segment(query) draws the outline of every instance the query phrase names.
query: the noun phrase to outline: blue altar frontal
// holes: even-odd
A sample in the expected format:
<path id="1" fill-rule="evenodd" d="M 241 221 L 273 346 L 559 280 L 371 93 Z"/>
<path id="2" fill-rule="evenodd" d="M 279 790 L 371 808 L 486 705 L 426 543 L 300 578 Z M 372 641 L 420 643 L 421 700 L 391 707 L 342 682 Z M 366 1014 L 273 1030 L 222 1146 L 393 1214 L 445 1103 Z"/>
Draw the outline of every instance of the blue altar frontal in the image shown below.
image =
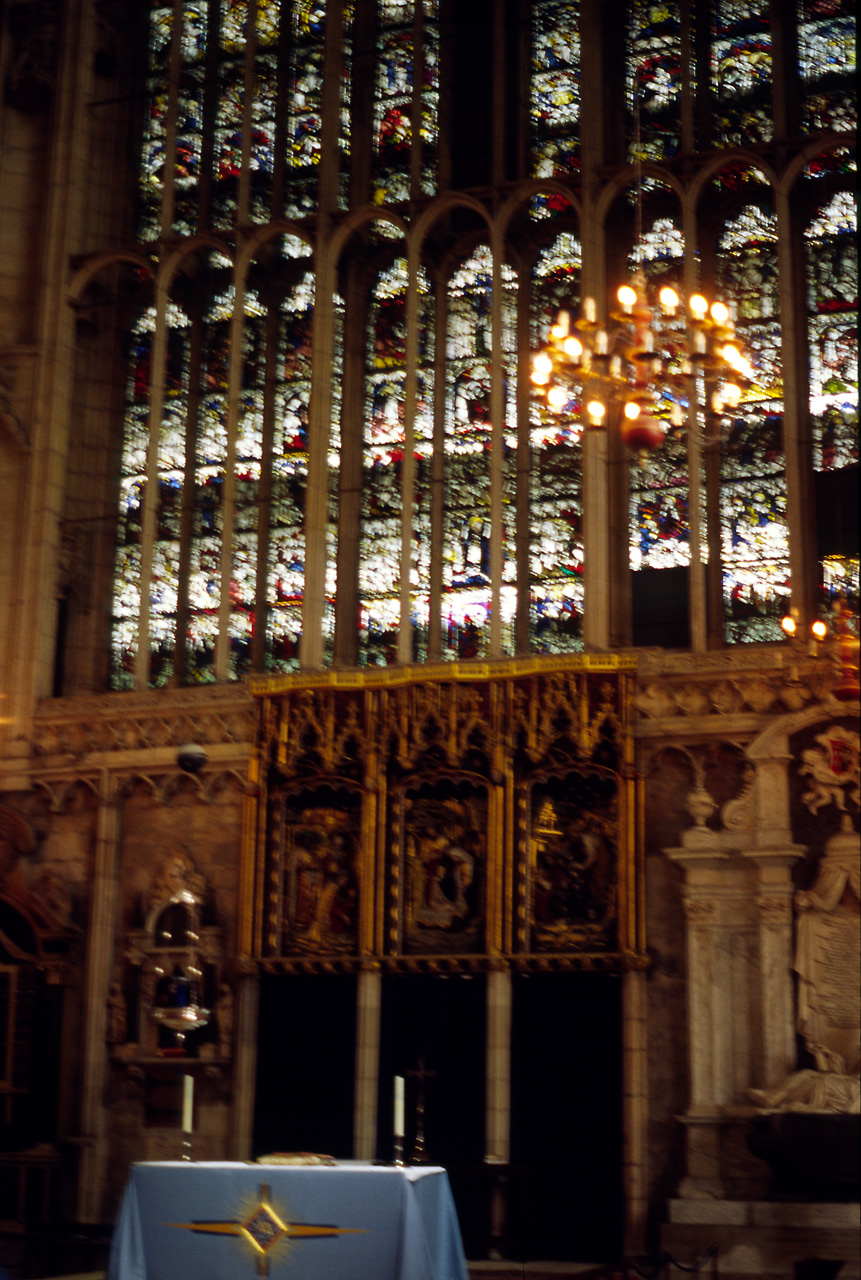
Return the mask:
<path id="1" fill-rule="evenodd" d="M 114 1234 L 107 1280 L 244 1280 L 267 1274 L 273 1280 L 469 1280 L 453 1198 L 444 1168 L 376 1166 L 347 1161 L 333 1166 L 287 1167 L 267 1164 L 160 1162 L 132 1165 Z"/>

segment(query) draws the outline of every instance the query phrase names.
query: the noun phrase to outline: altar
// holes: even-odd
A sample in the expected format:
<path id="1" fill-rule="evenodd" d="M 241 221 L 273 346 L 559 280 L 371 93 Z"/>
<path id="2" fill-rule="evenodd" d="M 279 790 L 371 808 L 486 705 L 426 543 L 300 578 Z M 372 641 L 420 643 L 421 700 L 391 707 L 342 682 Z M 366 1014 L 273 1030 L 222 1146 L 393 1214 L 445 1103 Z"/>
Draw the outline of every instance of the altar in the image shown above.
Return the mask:
<path id="1" fill-rule="evenodd" d="M 273 1280 L 467 1280 L 468 1273 L 455 1208 L 444 1168 L 378 1166 L 355 1162 L 300 1167 L 250 1163 L 153 1162 L 132 1165 L 114 1234 L 107 1280 L 176 1280 L 177 1276 L 206 1276 L 208 1280 L 240 1280 L 269 1275 Z"/>

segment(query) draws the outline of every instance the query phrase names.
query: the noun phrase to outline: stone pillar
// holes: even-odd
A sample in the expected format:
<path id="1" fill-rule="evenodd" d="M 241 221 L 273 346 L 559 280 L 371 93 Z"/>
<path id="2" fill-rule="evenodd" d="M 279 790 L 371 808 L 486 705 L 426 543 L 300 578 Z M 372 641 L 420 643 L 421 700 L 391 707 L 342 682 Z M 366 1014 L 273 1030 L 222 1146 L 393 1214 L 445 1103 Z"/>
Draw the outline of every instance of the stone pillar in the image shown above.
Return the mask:
<path id="1" fill-rule="evenodd" d="M 259 975 L 256 970 L 240 977 L 237 982 L 237 992 L 233 1056 L 233 1095 L 231 1149 L 233 1159 L 246 1160 L 251 1157 L 255 1098 L 255 1086 L 257 1066 L 257 1035 L 259 1012 Z"/>
<path id="2" fill-rule="evenodd" d="M 382 986 L 381 973 L 373 971 L 363 971 L 358 976 L 354 1120 L 354 1159 L 374 1160 L 376 1153 L 378 1108 L 379 1056 Z"/>
<path id="3" fill-rule="evenodd" d="M 511 1032 L 512 1016 L 512 993 L 511 974 L 506 970 L 491 970 L 487 977 L 486 1112 L 485 1127 L 485 1164 L 499 1169 L 498 1175 L 492 1179 L 490 1201 L 490 1256 L 497 1259 L 503 1256 L 502 1247 L 505 1235 L 507 1177 L 504 1171 L 510 1161 Z"/>
<path id="4" fill-rule="evenodd" d="M 622 995 L 623 1091 L 623 1185 L 625 1209 L 625 1253 L 630 1256 L 642 1255 L 646 1250 L 646 1234 L 648 1207 L 647 1162 L 648 1083 L 647 1078 L 647 997 L 645 973 L 633 971 L 624 974 Z"/>
<path id="5" fill-rule="evenodd" d="M 757 1060 L 754 1064 L 757 1085 L 767 1089 L 777 1087 L 795 1069 L 796 1057 L 793 979 L 793 927 L 791 866 L 803 853 L 803 848 L 794 845 L 784 849 L 751 851 L 744 855 L 756 865 L 758 872 L 757 894 L 759 979 L 761 994 L 761 1017 Z"/>
<path id="6" fill-rule="evenodd" d="M 490 970 L 487 979 L 486 1118 L 485 1131 L 485 1159 L 489 1162 L 508 1162 L 510 1153 L 510 1099 L 511 1077 L 510 1054 L 511 1040 L 512 998 L 511 975 L 507 970 Z"/>
<path id="7" fill-rule="evenodd" d="M 684 868 L 686 880 L 684 902 L 687 917 L 688 1023 L 690 1098 L 684 1121 L 687 1127 L 687 1170 L 680 1189 L 682 1196 L 722 1198 L 728 1193 L 722 1175 L 722 1144 L 721 1123 L 727 1106 L 742 1101 L 751 1082 L 751 1039 L 758 1017 L 757 983 L 753 980 L 756 934 L 751 903 L 751 866 L 721 847 L 721 835 L 701 825 L 683 834 L 686 847 L 665 851 Z"/>
<path id="8" fill-rule="evenodd" d="M 117 802 L 111 775 L 105 769 L 101 773 L 94 871 L 88 924 L 83 1003 L 81 1109 L 82 1148 L 78 1178 L 76 1219 L 80 1222 L 99 1222 L 103 1220 L 102 1201 L 107 1162 L 108 1136 L 105 1109 L 103 1101 L 107 1068 L 107 1005 L 114 958 L 114 930 L 118 884 L 118 839 Z"/>

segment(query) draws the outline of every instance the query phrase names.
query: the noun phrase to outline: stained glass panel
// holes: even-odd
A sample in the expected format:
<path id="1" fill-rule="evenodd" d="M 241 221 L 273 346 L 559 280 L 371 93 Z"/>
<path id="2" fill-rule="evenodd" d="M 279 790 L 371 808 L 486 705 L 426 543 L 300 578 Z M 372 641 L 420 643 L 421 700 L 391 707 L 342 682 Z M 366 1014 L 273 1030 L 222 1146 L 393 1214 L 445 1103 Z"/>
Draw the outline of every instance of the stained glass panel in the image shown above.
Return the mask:
<path id="1" fill-rule="evenodd" d="M 631 469 L 630 484 L 631 524 L 630 565 L 633 570 L 670 568 L 690 564 L 689 475 L 687 453 L 687 400 L 678 398 L 678 393 L 665 388 L 656 407 L 656 416 L 663 423 L 665 434 L 661 448 L 650 454 L 647 462 Z M 670 284 L 680 296 L 684 296 L 684 237 L 677 217 L 645 215 L 645 228 L 630 255 L 631 270 L 641 268 L 646 278 L 649 301 L 656 305 L 659 289 Z"/>
<path id="2" fill-rule="evenodd" d="M 858 451 L 857 212 L 853 193 L 841 190 L 816 209 L 806 232 L 809 331 L 810 341 L 810 401 L 815 469 L 821 472 L 857 474 Z M 859 559 L 849 548 L 852 534 L 841 526 L 849 519 L 857 529 L 857 502 L 852 502 L 848 511 L 824 486 L 817 496 L 819 503 L 829 508 L 818 513 L 818 526 L 828 530 L 829 544 L 821 547 L 823 592 L 828 606 L 841 595 L 857 613 L 859 586 Z"/>
<path id="3" fill-rule="evenodd" d="M 180 235 L 192 235 L 198 230 L 198 200 L 203 150 L 205 82 L 206 78 L 207 27 L 210 6 L 204 0 L 183 5 L 183 23 L 181 39 L 181 64 L 177 102 L 174 194 L 173 231 Z"/>
<path id="4" fill-rule="evenodd" d="M 628 156 L 631 163 L 641 160 L 663 160 L 678 152 L 681 140 L 681 94 L 682 76 L 680 3 L 673 0 L 657 5 L 650 0 L 633 0 L 631 8 L 631 34 L 628 46 L 627 80 L 628 106 L 635 122 Z"/>
<path id="5" fill-rule="evenodd" d="M 737 411 L 723 425 L 720 448 L 720 496 L 721 548 L 726 639 L 733 642 L 781 639 L 779 620 L 788 605 L 789 571 L 777 262 L 777 223 L 768 198 L 764 195 L 725 224 L 719 240 L 717 260 L 719 290 L 736 308 L 736 329 L 754 366 L 754 377 Z"/>
<path id="6" fill-rule="evenodd" d="M 583 584 L 582 470 L 580 405 L 572 405 L 570 413 L 556 414 L 535 396 L 530 406 L 531 472 L 530 495 L 530 635 L 532 651 L 552 653 L 582 648 Z M 566 231 L 539 255 L 532 276 L 532 344 L 539 347 L 560 310 L 575 305 L 580 292 L 581 247 L 577 236 Z"/>
<path id="7" fill-rule="evenodd" d="M 140 240 L 156 239 L 160 232 L 160 214 L 164 190 L 169 96 L 168 91 L 170 53 L 173 31 L 173 9 L 168 6 L 154 6 L 151 12 L 149 37 L 150 41 L 147 75 L 146 102 L 140 161 L 139 180 L 138 233 Z"/>
<path id="8" fill-rule="evenodd" d="M 317 168 L 320 157 L 322 121 L 322 100 L 325 18 L 325 4 L 314 0 L 298 0 L 293 9 L 292 24 L 293 40 L 289 73 L 287 140 L 287 189 L 284 213 L 288 216 L 299 216 L 313 212 L 316 206 L 317 186 Z"/>
<path id="9" fill-rule="evenodd" d="M 714 111 L 715 140 L 719 145 L 741 146 L 770 141 L 773 133 L 771 101 L 772 57 L 768 7 L 745 0 L 718 0 L 715 5 L 712 50 L 712 83 L 716 99 Z"/>
<path id="10" fill-rule="evenodd" d="M 857 123 L 857 103 L 855 83 L 856 56 L 855 52 L 856 32 L 854 0 L 800 0 L 798 8 L 798 35 L 799 67 L 802 81 L 803 127 L 809 133 L 855 129 Z"/>
<path id="11" fill-rule="evenodd" d="M 443 652 L 446 657 L 472 658 L 487 652 L 491 603 L 491 492 L 490 469 L 493 428 L 491 418 L 492 284 L 493 265 L 490 250 L 481 246 L 451 277 L 448 291 L 449 309 L 447 333 L 448 379 L 445 424 L 445 510 L 443 536 Z M 503 321 L 502 348 L 508 362 L 512 360 L 516 279 L 510 268 L 503 267 Z M 503 634 L 513 618 L 513 600 L 503 601 Z M 506 436 L 511 428 L 512 398 L 505 394 L 504 417 Z M 502 550 L 506 568 L 510 573 L 511 548 L 506 542 Z M 505 391 L 514 385 L 514 369 L 508 366 Z"/>
<path id="12" fill-rule="evenodd" d="M 580 42 L 579 33 L 579 3 L 546 0 L 532 6 L 532 70 L 530 94 L 531 134 L 531 171 L 533 176 L 559 178 L 579 187 Z M 538 204 L 537 213 L 545 201 L 545 196 Z"/>

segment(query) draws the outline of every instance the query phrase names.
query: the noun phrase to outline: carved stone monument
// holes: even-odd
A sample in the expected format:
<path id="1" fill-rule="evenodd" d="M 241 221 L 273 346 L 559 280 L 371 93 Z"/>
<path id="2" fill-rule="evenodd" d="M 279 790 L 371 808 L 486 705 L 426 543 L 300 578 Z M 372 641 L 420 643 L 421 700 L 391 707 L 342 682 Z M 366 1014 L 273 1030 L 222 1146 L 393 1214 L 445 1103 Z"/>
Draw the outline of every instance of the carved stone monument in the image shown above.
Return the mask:
<path id="1" fill-rule="evenodd" d="M 794 1072 L 777 1089 L 752 1091 L 753 1100 L 766 1110 L 858 1114 L 861 1110 L 861 994 L 858 977 L 861 970 L 861 839 L 846 808 L 846 789 L 856 803 L 860 735 L 836 726 L 816 739 L 819 746 L 805 752 L 801 772 L 812 780 L 802 799 L 813 813 L 834 802 L 843 812 L 842 830 L 827 841 L 814 885 L 796 894 L 797 928 L 795 967 L 798 977 L 797 1028 L 816 1067 Z"/>

